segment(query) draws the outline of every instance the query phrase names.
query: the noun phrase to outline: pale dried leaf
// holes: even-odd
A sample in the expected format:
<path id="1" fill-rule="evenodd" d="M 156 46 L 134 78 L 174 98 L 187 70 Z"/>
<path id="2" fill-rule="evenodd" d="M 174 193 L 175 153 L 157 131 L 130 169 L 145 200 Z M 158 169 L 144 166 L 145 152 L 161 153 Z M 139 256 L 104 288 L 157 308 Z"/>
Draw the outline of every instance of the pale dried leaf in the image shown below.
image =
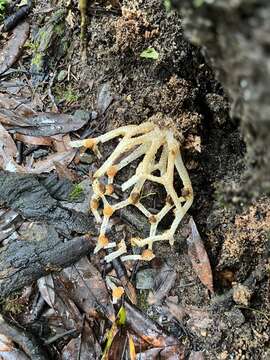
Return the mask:
<path id="1" fill-rule="evenodd" d="M 52 274 L 48 275 L 39 279 L 37 283 L 38 285 L 39 290 L 43 298 L 50 307 L 54 308 L 55 300 L 55 296 L 54 283 L 52 275 L 50 275 Z"/>
<path id="2" fill-rule="evenodd" d="M 46 159 L 40 160 L 36 162 L 31 166 L 33 167 L 27 168 L 28 172 L 37 174 L 46 173 L 47 173 L 55 169 L 55 162 L 60 162 L 67 165 L 70 164 L 74 157 L 76 153 L 76 150 L 71 150 L 61 153 L 56 153 L 48 156 Z"/>
<path id="3" fill-rule="evenodd" d="M 0 169 L 3 168 L 1 169 L 7 170 L 11 172 L 22 172 L 24 171 L 23 167 L 22 167 L 15 162 L 14 158 L 15 158 L 17 153 L 17 149 L 15 144 L 12 138 L 6 129 L 0 124 Z"/>
<path id="4" fill-rule="evenodd" d="M 17 25 L 13 31 L 12 35 L 8 41 L 0 52 L 0 74 L 4 73 L 10 67 L 16 62 L 20 55 L 24 44 L 28 37 L 29 31 L 29 25 L 27 22 L 23 22 L 18 25 Z"/>
<path id="5" fill-rule="evenodd" d="M 36 145 L 45 146 L 51 146 L 53 142 L 53 141 L 51 138 L 47 137 L 37 137 L 25 135 L 17 133 L 15 136 L 16 140 L 18 140 L 26 144 Z"/>

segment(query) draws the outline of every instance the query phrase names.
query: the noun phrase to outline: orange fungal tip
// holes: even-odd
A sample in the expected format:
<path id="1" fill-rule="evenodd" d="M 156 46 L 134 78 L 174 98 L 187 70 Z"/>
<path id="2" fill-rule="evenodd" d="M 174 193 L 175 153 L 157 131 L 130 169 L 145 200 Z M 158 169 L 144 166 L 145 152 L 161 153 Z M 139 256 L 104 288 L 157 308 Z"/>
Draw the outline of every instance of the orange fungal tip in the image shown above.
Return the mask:
<path id="1" fill-rule="evenodd" d="M 109 167 L 107 171 L 107 176 L 110 177 L 114 177 L 116 175 L 117 171 L 117 167 L 113 165 Z"/>
<path id="2" fill-rule="evenodd" d="M 98 187 L 100 194 L 103 194 L 101 195 L 105 194 L 106 190 L 106 188 L 104 184 L 100 183 L 99 182 Z"/>
<path id="3" fill-rule="evenodd" d="M 103 215 L 109 217 L 114 213 L 114 209 L 110 206 L 108 205 L 106 205 L 103 210 Z"/>
<path id="4" fill-rule="evenodd" d="M 112 295 L 114 299 L 120 299 L 124 293 L 124 291 L 123 287 L 115 287 L 112 291 Z"/>
<path id="5" fill-rule="evenodd" d="M 112 195 L 114 191 L 114 186 L 111 184 L 110 184 L 106 186 L 106 195 Z"/>
<path id="6" fill-rule="evenodd" d="M 84 140 L 83 141 L 83 146 L 87 148 L 91 148 L 89 149 L 93 148 L 94 145 L 96 145 L 96 140 L 94 139 L 86 139 Z"/>
<path id="7" fill-rule="evenodd" d="M 136 192 L 134 192 L 130 194 L 129 201 L 131 204 L 135 204 L 138 203 L 138 202 L 140 198 L 140 193 Z"/>
<path id="8" fill-rule="evenodd" d="M 98 239 L 98 242 L 101 247 L 104 247 L 108 245 L 109 243 L 109 242 L 108 238 L 104 235 L 100 235 Z"/>
<path id="9" fill-rule="evenodd" d="M 91 209 L 97 210 L 99 206 L 99 201 L 95 199 L 94 199 L 90 201 L 90 205 Z"/>
<path id="10" fill-rule="evenodd" d="M 144 251 L 143 249 L 142 255 L 142 259 L 148 261 L 152 260 L 155 256 L 151 250 L 149 249 L 145 249 Z"/>
<path id="11" fill-rule="evenodd" d="M 149 223 L 151 224 L 155 224 L 157 221 L 156 217 L 153 215 L 151 215 L 148 219 Z"/>

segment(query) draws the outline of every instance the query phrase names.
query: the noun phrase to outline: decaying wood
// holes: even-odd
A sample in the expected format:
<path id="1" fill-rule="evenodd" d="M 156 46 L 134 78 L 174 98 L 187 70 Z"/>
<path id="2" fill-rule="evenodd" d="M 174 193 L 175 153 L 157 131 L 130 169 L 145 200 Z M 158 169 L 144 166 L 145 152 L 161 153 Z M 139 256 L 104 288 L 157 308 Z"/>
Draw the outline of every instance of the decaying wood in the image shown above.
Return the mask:
<path id="1" fill-rule="evenodd" d="M 13 292 L 27 285 L 51 272 L 59 271 L 77 261 L 83 256 L 92 251 L 96 242 L 86 235 L 81 237 L 76 237 L 71 240 L 64 242 L 58 238 L 50 237 L 43 241 L 15 241 L 10 243 L 5 247 L 1 249 L 0 256 L 0 298 L 4 297 Z"/>

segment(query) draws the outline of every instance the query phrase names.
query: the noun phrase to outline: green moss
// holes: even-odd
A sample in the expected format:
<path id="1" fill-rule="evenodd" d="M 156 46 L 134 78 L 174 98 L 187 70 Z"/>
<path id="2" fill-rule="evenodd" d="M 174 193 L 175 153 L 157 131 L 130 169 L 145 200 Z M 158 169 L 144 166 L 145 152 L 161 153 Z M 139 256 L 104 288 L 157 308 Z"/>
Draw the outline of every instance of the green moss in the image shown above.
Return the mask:
<path id="1" fill-rule="evenodd" d="M 36 53 L 33 58 L 32 61 L 32 66 L 36 66 L 38 69 L 42 67 L 43 58 L 41 53 Z"/>
<path id="2" fill-rule="evenodd" d="M 79 92 L 73 89 L 71 85 L 70 85 L 65 89 L 63 89 L 63 86 L 56 86 L 54 89 L 56 99 L 58 102 L 62 100 L 64 100 L 68 103 L 70 104 L 75 102 L 78 101 L 78 100 L 80 96 Z"/>
<path id="3" fill-rule="evenodd" d="M 0 20 L 1 22 L 4 18 L 6 13 L 6 9 L 8 2 L 7 0 L 0 0 Z"/>
<path id="4" fill-rule="evenodd" d="M 65 100 L 69 103 L 71 103 L 76 102 L 79 98 L 79 94 L 75 91 L 70 88 L 65 91 L 64 90 L 63 96 Z"/>
<path id="5" fill-rule="evenodd" d="M 148 309 L 149 305 L 147 300 L 149 291 L 147 290 L 140 290 L 138 294 L 137 295 L 138 306 L 141 310 L 145 312 Z"/>
<path id="6" fill-rule="evenodd" d="M 14 315 L 16 315 L 22 313 L 24 310 L 26 305 L 23 302 L 22 304 L 21 298 L 20 300 L 21 294 L 19 293 L 14 293 L 13 295 L 9 296 L 4 299 L 2 299 L 0 303 L 2 308 L 2 311 L 6 313 L 10 313 Z"/>
<path id="7" fill-rule="evenodd" d="M 80 184 L 76 184 L 72 190 L 69 195 L 70 200 L 78 200 L 81 196 L 82 194 L 83 196 L 83 189 L 81 185 Z"/>

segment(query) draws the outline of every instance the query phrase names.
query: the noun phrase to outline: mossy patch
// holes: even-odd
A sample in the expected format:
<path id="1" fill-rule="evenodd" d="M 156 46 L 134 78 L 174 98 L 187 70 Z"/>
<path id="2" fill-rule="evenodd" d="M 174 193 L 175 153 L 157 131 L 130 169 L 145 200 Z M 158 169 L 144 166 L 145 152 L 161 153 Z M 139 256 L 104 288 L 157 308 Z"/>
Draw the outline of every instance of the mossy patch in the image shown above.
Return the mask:
<path id="1" fill-rule="evenodd" d="M 72 190 L 69 195 L 69 199 L 73 201 L 75 200 L 79 200 L 83 196 L 84 192 L 82 186 L 80 184 L 76 184 Z"/>

